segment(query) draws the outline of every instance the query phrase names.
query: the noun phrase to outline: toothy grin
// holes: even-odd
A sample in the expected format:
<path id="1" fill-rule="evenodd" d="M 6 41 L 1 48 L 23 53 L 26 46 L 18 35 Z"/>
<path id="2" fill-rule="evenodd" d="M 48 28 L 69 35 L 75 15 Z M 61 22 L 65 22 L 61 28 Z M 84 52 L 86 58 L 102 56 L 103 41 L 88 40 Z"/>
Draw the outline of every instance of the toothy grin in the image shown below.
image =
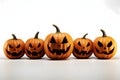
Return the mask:
<path id="1" fill-rule="evenodd" d="M 84 55 L 86 54 L 87 55 L 91 53 L 92 51 L 91 49 L 89 52 L 81 50 L 82 51 L 80 51 L 74 47 L 74 51 L 77 53 L 75 54 Z"/>
<path id="2" fill-rule="evenodd" d="M 19 53 L 14 52 L 12 53 L 7 50 L 6 51 L 7 53 L 12 56 L 20 56 L 21 55 L 23 51 L 17 52 Z"/>
<path id="3" fill-rule="evenodd" d="M 101 53 L 108 55 L 113 53 L 114 49 L 114 48 L 110 51 L 109 52 L 109 53 L 105 51 L 100 52 L 97 48 L 95 48 L 97 52 L 98 53 L 102 54 Z"/>
<path id="4" fill-rule="evenodd" d="M 28 49 L 27 52 L 28 54 L 33 56 L 37 56 L 42 53 L 43 49 L 38 52 L 30 52 Z"/>
<path id="5" fill-rule="evenodd" d="M 51 49 L 48 44 L 48 48 L 51 53 L 54 54 L 56 53 L 58 55 L 64 54 L 69 51 L 71 45 L 70 45 L 65 49 L 58 49 L 60 50 L 56 49 Z"/>

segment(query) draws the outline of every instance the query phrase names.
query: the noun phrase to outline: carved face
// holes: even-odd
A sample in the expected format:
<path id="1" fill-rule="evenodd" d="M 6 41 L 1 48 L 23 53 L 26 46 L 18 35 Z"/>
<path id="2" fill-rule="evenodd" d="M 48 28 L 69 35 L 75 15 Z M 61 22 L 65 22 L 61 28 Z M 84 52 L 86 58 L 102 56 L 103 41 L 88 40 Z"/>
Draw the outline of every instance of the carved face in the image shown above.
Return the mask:
<path id="1" fill-rule="evenodd" d="M 40 58 L 44 56 L 43 44 L 44 44 L 43 40 L 38 38 L 30 38 L 32 39 L 28 39 L 25 44 L 25 49 L 26 55 L 30 58 L 35 59 Z M 38 34 L 37 33 L 37 35 L 38 35 Z"/>
<path id="2" fill-rule="evenodd" d="M 67 52 L 69 51 L 67 50 L 69 50 L 71 45 L 69 44 L 65 36 L 62 41 L 63 42 L 57 42 L 53 36 L 52 37 L 49 44 L 48 43 L 48 48 L 51 53 L 59 55 L 64 54 Z"/>
<path id="3" fill-rule="evenodd" d="M 113 40 L 110 36 L 108 40 L 108 37 L 104 38 L 99 39 L 101 38 L 99 38 L 95 40 L 94 45 L 94 52 L 97 57 L 98 55 L 98 58 L 110 58 L 115 55 L 116 51 L 116 44 L 114 40 Z"/>
<path id="4" fill-rule="evenodd" d="M 56 28 L 56 33 L 52 33 L 47 36 L 44 43 L 44 50 L 47 56 L 52 59 L 64 59 L 68 58 L 71 54 L 73 50 L 73 41 L 71 36 L 67 33 L 61 33 L 59 29 L 56 25 L 52 25 Z"/>
<path id="5" fill-rule="evenodd" d="M 56 34 L 51 34 L 48 36 L 47 37 L 45 41 L 45 44 L 44 45 L 46 53 L 48 56 L 49 57 L 52 59 L 64 59 L 70 56 L 73 49 L 73 44 L 72 39 L 68 34 L 58 33 Z"/>
<path id="6" fill-rule="evenodd" d="M 24 55 L 24 42 L 20 39 L 9 39 L 11 40 L 7 40 L 4 45 L 4 50 L 5 56 L 6 56 L 11 59 L 15 59 L 20 58 Z"/>
<path id="7" fill-rule="evenodd" d="M 93 45 L 91 40 L 90 39 L 82 38 L 76 38 L 78 39 L 74 40 L 74 46 L 73 55 L 77 58 L 88 58 L 92 55 L 93 49 Z"/>
<path id="8" fill-rule="evenodd" d="M 94 41 L 93 45 L 95 46 L 93 46 L 94 50 L 93 48 L 95 56 L 99 58 L 106 59 L 112 58 L 115 54 L 117 49 L 117 45 L 115 41 L 112 37 L 108 36 L 107 37 L 105 33 L 102 29 L 101 31 L 103 32 L 103 36 L 101 37 L 97 37 Z"/>

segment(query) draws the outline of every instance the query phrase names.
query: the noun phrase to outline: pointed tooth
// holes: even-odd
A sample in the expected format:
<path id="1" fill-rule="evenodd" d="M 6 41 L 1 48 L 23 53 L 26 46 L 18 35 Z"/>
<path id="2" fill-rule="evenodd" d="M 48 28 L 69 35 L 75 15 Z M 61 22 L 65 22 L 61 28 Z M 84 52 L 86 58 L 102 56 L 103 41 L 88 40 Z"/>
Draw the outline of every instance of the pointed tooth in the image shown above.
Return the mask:
<path id="1" fill-rule="evenodd" d="M 50 48 L 51 51 L 53 51 L 53 48 Z"/>
<path id="2" fill-rule="evenodd" d="M 56 54 L 58 53 L 54 52 L 55 55 L 58 55 Z"/>
<path id="3" fill-rule="evenodd" d="M 63 49 L 66 51 L 67 49 L 68 48 Z"/>

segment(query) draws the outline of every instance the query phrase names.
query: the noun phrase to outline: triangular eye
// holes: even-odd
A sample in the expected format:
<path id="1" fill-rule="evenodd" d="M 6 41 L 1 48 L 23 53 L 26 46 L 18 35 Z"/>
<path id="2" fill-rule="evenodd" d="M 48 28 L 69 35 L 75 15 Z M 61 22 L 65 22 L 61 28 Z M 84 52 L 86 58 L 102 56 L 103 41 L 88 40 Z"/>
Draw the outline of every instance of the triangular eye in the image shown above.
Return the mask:
<path id="1" fill-rule="evenodd" d="M 65 36 L 62 42 L 64 45 L 64 43 L 68 43 L 67 39 L 66 38 Z"/>
<path id="2" fill-rule="evenodd" d="M 81 46 L 81 44 L 82 43 L 78 42 L 78 45 Z"/>
<path id="3" fill-rule="evenodd" d="M 51 43 L 56 43 L 56 42 L 53 36 L 52 37 L 52 38 L 50 42 Z"/>
<path id="4" fill-rule="evenodd" d="M 90 46 L 90 42 L 89 44 L 88 42 L 87 47 Z"/>
<path id="5" fill-rule="evenodd" d="M 10 45 L 9 46 L 10 48 L 14 48 Z"/>
<path id="6" fill-rule="evenodd" d="M 19 48 L 20 47 L 20 43 L 19 46 L 18 44 L 16 48 Z"/>
<path id="7" fill-rule="evenodd" d="M 29 46 L 32 48 L 33 48 L 32 44 L 30 42 Z"/>
<path id="8" fill-rule="evenodd" d="M 38 48 L 42 45 L 39 43 L 37 47 Z"/>
<path id="9" fill-rule="evenodd" d="M 110 41 L 107 45 L 107 47 L 111 47 L 112 45 L 112 41 Z"/>
<path id="10" fill-rule="evenodd" d="M 99 47 L 103 47 L 103 44 L 99 41 L 98 40 L 98 45 Z"/>

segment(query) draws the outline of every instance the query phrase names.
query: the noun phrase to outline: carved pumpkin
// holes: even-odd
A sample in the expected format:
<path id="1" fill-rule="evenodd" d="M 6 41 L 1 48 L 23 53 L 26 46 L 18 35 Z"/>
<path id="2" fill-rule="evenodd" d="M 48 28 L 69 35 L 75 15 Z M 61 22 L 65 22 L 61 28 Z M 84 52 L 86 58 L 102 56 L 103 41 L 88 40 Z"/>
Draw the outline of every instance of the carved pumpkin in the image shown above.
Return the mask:
<path id="1" fill-rule="evenodd" d="M 46 53 L 47 56 L 52 59 L 64 59 L 68 58 L 71 54 L 73 50 L 73 41 L 71 36 L 67 33 L 61 33 L 59 29 L 56 25 L 53 25 L 56 29 L 57 30 L 56 33 L 52 33 L 47 36 L 44 42 L 44 49 Z"/>
<path id="2" fill-rule="evenodd" d="M 4 48 L 4 52 L 5 56 L 11 59 L 16 59 L 21 58 L 24 54 L 24 44 L 23 40 L 19 39 L 18 40 L 14 34 L 12 34 L 13 38 L 14 39 L 10 39 L 5 42 L 4 46 L 3 50 Z"/>
<path id="3" fill-rule="evenodd" d="M 31 38 L 26 41 L 25 46 L 25 52 L 28 57 L 32 59 L 36 59 L 41 58 L 45 55 L 44 54 L 43 46 L 44 48 L 43 44 L 44 46 L 44 41 L 42 39 L 38 38 L 38 36 L 39 32 L 37 32 L 34 38 Z"/>
<path id="4" fill-rule="evenodd" d="M 85 34 L 83 37 L 84 38 L 78 38 L 74 40 L 74 46 L 73 55 L 77 58 L 88 58 L 92 55 L 93 49 L 93 45 L 92 40 L 91 40 L 87 38 L 84 37 L 87 37 L 85 36 L 89 34 Z"/>
<path id="5" fill-rule="evenodd" d="M 93 45 L 94 45 L 93 49 L 94 47 L 94 53 L 97 58 L 106 59 L 112 58 L 116 53 L 117 47 L 116 41 L 111 37 L 106 35 L 105 31 L 101 29 L 101 31 L 103 34 L 103 36 L 102 37 L 98 37 L 95 39 Z"/>

